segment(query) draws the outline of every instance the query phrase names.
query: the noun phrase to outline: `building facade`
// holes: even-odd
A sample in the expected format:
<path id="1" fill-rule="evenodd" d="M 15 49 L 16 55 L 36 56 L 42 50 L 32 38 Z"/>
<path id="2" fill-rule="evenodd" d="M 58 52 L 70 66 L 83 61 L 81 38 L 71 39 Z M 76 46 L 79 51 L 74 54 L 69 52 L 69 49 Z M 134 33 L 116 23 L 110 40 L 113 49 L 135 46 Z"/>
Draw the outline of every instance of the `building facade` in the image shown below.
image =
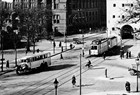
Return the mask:
<path id="1" fill-rule="evenodd" d="M 140 23 L 131 23 L 131 21 L 130 21 L 123 23 L 122 24 L 122 20 L 124 20 L 126 18 L 128 11 L 134 9 L 134 8 L 137 4 L 136 0 L 107 0 L 106 4 L 107 6 L 107 31 L 108 36 L 114 35 L 119 37 L 120 38 L 124 38 L 128 36 L 129 37 L 133 37 L 133 33 L 138 29 L 140 28 L 139 25 L 140 27 Z"/>
<path id="2" fill-rule="evenodd" d="M 18 7 L 26 9 L 27 8 L 33 8 L 38 7 L 39 9 L 42 5 L 47 3 L 47 0 L 13 0 L 13 9 L 15 6 L 19 6 Z"/>
<path id="3" fill-rule="evenodd" d="M 81 29 L 85 30 L 87 28 L 102 27 L 102 26 L 106 27 L 106 0 L 52 0 L 52 5 L 53 17 L 52 21 L 53 27 L 53 31 L 55 32 L 59 32 L 63 34 L 66 33 L 74 33 L 79 31 L 79 29 Z"/>

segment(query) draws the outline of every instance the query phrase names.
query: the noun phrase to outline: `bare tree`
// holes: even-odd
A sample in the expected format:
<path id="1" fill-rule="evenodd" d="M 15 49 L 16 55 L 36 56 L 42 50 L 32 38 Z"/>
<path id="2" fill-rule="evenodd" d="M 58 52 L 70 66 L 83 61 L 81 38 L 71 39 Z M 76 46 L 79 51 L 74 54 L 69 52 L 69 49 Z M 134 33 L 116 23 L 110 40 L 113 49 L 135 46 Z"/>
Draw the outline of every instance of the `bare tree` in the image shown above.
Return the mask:
<path id="1" fill-rule="evenodd" d="M 124 16 L 119 22 L 120 23 L 124 23 L 128 22 L 132 23 L 136 23 L 140 21 L 140 0 L 134 0 L 136 1 L 132 4 L 130 4 L 128 9 L 122 9 L 124 13 L 123 12 Z"/>

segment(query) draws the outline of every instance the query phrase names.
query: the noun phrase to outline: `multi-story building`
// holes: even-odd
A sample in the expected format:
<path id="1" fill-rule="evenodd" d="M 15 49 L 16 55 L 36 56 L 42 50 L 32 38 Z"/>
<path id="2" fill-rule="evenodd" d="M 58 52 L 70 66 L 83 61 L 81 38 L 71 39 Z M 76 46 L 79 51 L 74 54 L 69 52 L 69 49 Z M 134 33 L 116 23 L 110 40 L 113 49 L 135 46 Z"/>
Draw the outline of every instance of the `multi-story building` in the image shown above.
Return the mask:
<path id="1" fill-rule="evenodd" d="M 3 9 L 12 10 L 12 3 L 10 2 L 8 2 L 0 0 L 0 9 Z"/>
<path id="2" fill-rule="evenodd" d="M 119 37 L 120 38 L 133 37 L 133 32 L 134 32 L 140 28 L 140 26 L 139 28 L 140 24 L 139 22 L 137 23 L 132 23 L 131 20 L 127 22 L 122 23 L 123 20 L 126 19 L 127 16 L 129 12 L 129 10 L 134 11 L 133 9 L 135 9 L 134 7 L 136 6 L 138 2 L 136 1 L 138 0 L 107 0 L 107 4 L 106 2 L 107 8 L 107 30 L 108 36 L 113 35 L 115 35 Z"/>
<path id="3" fill-rule="evenodd" d="M 66 33 L 71 33 L 76 32 L 80 29 L 90 28 L 99 27 L 103 26 L 106 27 L 106 0 L 52 0 L 52 4 L 53 18 L 52 22 L 53 26 L 53 31 L 55 32 L 59 32 L 63 34 Z"/>
<path id="4" fill-rule="evenodd" d="M 21 8 L 25 8 L 23 9 L 27 8 L 30 8 L 41 7 L 42 4 L 46 2 L 46 0 L 13 0 L 13 9 L 16 5 L 17 6 Z"/>
<path id="5" fill-rule="evenodd" d="M 53 13 L 52 22 L 52 28 L 55 33 L 58 32 L 62 33 L 62 34 L 66 33 L 70 34 L 71 33 L 76 33 L 81 29 L 83 29 L 88 28 L 86 29 L 97 27 L 102 27 L 102 26 L 106 27 L 106 0 L 13 0 L 13 7 L 18 6 L 22 8 L 31 8 L 36 7 L 41 8 L 39 7 L 44 7 L 44 6 L 48 8 L 49 6 L 52 10 L 52 15 Z"/>

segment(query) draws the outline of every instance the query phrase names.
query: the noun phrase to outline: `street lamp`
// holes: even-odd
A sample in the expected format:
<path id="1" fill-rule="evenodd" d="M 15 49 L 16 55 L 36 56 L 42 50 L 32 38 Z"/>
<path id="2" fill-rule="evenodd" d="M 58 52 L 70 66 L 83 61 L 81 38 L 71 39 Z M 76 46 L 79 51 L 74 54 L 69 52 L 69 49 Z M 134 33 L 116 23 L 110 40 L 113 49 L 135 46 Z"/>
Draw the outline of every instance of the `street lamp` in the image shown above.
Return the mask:
<path id="1" fill-rule="evenodd" d="M 17 46 L 16 43 L 17 45 L 16 41 L 17 41 L 18 30 L 14 30 L 15 34 L 16 34 L 15 37 L 15 66 L 17 66 Z"/>
<path id="2" fill-rule="evenodd" d="M 83 41 L 82 52 L 84 58 L 84 35 L 82 31 L 82 43 Z M 82 30 L 80 28 L 79 30 L 80 34 Z"/>
<path id="3" fill-rule="evenodd" d="M 137 58 L 136 60 L 135 58 L 137 69 L 137 81 L 136 92 L 138 92 L 138 70 L 139 62 L 139 58 Z"/>
<path id="4" fill-rule="evenodd" d="M 82 95 L 82 90 L 81 92 L 82 89 L 81 88 L 82 80 L 81 71 L 82 73 L 81 68 L 81 52 L 80 54 L 80 95 Z"/>
<path id="5" fill-rule="evenodd" d="M 57 79 L 56 77 L 54 82 L 55 90 L 55 95 L 57 95 L 57 90 L 59 81 L 58 83 Z"/>
<path id="6" fill-rule="evenodd" d="M 2 61 L 1 66 L 1 70 L 3 73 L 3 62 L 5 59 L 4 58 L 3 45 L 3 40 L 2 29 L 1 31 L 1 52 L 2 56 L 1 63 Z"/>
<path id="7" fill-rule="evenodd" d="M 64 38 L 65 48 L 67 51 L 67 37 L 66 39 L 67 36 L 66 35 L 68 22 L 67 17 L 67 8 L 64 4 L 64 8 L 66 15 L 66 28 L 64 32 Z"/>

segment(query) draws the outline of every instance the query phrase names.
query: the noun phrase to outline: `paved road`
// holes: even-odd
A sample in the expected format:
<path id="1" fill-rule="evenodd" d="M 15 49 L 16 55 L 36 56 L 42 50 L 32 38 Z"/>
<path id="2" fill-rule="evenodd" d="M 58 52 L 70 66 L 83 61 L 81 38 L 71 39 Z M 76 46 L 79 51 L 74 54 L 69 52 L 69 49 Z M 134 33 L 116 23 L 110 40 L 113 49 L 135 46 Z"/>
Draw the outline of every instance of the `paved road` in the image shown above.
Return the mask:
<path id="1" fill-rule="evenodd" d="M 82 67 L 82 77 L 82 95 L 120 95 L 127 94 L 131 95 L 136 94 L 134 95 L 139 95 L 140 93 L 136 93 L 136 78 L 135 76 L 131 76 L 128 71 L 128 67 L 131 67 L 131 64 L 135 64 L 135 58 L 137 55 L 139 51 L 140 45 L 140 41 L 137 41 L 137 43 L 132 40 L 130 40 L 126 42 L 126 40 L 122 41 L 127 43 L 125 43 L 125 48 L 131 50 L 132 54 L 132 58 L 130 59 L 125 59 L 127 58 L 120 59 L 119 55 L 109 56 L 104 61 L 101 56 L 97 58 L 101 60 L 95 61 L 95 57 L 93 57 L 87 58 L 91 60 L 93 65 L 97 63 L 100 61 L 99 64 L 94 67 L 90 69 L 88 69 L 83 66 Z M 0 88 L 2 89 L 0 92 L 1 93 L 3 94 L 14 93 L 21 89 L 25 87 L 25 88 L 29 85 L 34 85 L 32 84 L 37 83 L 36 85 L 30 88 L 24 89 L 27 91 L 35 87 L 38 87 L 38 88 L 34 90 L 28 94 L 22 94 L 25 95 L 32 95 L 31 93 L 35 94 L 35 95 L 40 95 L 44 93 L 46 93 L 43 95 L 54 95 L 54 89 L 49 93 L 45 92 L 49 91 L 47 90 L 46 86 L 50 84 L 50 88 L 54 88 L 53 82 L 53 79 L 49 82 L 46 78 L 41 84 L 45 84 L 47 80 L 47 84 L 40 87 L 37 86 L 41 85 L 38 82 L 46 77 L 52 76 L 52 75 L 61 72 L 59 71 L 67 70 L 71 67 L 78 66 L 79 64 L 79 58 L 80 50 L 72 50 L 74 51 L 67 52 L 63 54 L 64 58 L 64 60 L 60 60 L 59 55 L 52 58 L 55 69 L 45 72 L 35 72 L 31 74 L 27 75 L 19 76 L 12 72 L 4 75 L 0 77 L 0 84 L 1 84 Z M 76 82 L 77 87 L 72 88 L 71 80 L 72 74 L 67 77 L 65 81 L 67 81 L 66 83 L 58 87 L 58 95 L 79 95 L 79 71 L 75 72 L 77 73 L 73 73 L 78 76 L 76 76 L 77 84 Z M 131 84 L 131 93 L 127 93 L 125 90 L 124 85 L 127 79 Z M 82 64 L 86 64 L 87 59 L 86 57 L 82 57 Z M 59 77 L 58 80 L 60 84 L 59 85 L 63 82 L 64 77 Z M 105 78 L 105 68 L 107 68 L 108 72 L 108 78 Z M 89 55 L 88 54 L 88 49 L 85 49 L 85 56 Z M 57 75 L 57 76 L 53 76 L 54 78 L 58 76 L 60 75 Z M 76 46 L 80 48 L 80 45 Z M 37 92 L 36 94 L 34 93 L 34 92 L 38 91 Z"/>

